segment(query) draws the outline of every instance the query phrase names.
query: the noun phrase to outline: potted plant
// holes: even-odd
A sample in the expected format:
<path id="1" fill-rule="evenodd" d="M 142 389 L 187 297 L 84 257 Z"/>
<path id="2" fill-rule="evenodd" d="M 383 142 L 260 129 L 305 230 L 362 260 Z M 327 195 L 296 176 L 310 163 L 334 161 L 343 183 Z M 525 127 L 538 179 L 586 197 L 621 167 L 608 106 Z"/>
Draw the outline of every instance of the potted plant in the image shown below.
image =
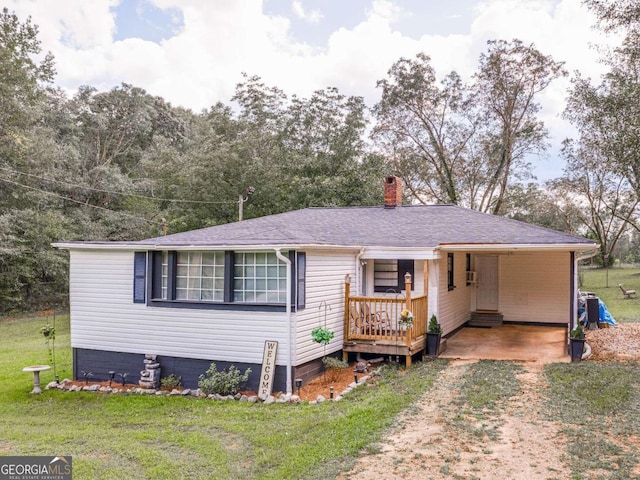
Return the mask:
<path id="1" fill-rule="evenodd" d="M 406 329 L 407 328 L 412 326 L 414 322 L 414 317 L 413 313 L 409 310 L 408 309 L 404 309 L 401 313 L 398 322 L 400 326 Z"/>
<path id="2" fill-rule="evenodd" d="M 42 333 L 46 339 L 52 340 L 55 339 L 55 329 L 51 324 L 47 323 L 39 329 L 40 333 Z"/>
<path id="3" fill-rule="evenodd" d="M 427 333 L 427 355 L 431 357 L 436 357 L 439 355 L 441 336 L 443 332 L 441 325 L 438 322 L 437 318 L 435 314 L 433 314 L 430 319 L 428 326 Z"/>
<path id="4" fill-rule="evenodd" d="M 570 336 L 570 346 L 571 362 L 580 362 L 584 351 L 585 337 L 584 330 L 581 323 L 579 321 L 576 328 L 571 331 Z"/>
<path id="5" fill-rule="evenodd" d="M 329 343 L 334 336 L 334 332 L 324 327 L 318 327 L 311 331 L 312 340 L 315 342 L 325 346 Z"/>

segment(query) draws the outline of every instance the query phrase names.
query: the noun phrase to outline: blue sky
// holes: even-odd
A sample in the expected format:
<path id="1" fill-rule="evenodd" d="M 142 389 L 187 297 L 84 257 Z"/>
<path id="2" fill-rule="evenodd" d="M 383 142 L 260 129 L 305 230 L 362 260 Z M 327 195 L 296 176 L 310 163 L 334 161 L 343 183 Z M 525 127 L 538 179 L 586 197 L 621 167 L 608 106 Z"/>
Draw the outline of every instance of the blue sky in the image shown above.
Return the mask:
<path id="1" fill-rule="evenodd" d="M 518 38 L 565 63 L 569 71 L 579 70 L 588 76 L 598 77 L 604 69 L 590 45 L 607 40 L 591 28 L 595 19 L 581 4 L 580 0 L 57 0 L 6 0 L 7 7 L 23 18 L 30 14 L 39 28 L 44 49 L 54 54 L 58 73 L 56 83 L 71 95 L 83 84 L 106 90 L 125 82 L 140 87 L 177 105 L 200 111 L 219 101 L 229 103 L 243 72 L 261 77 L 269 85 L 277 86 L 290 95 L 308 96 L 316 89 L 336 87 L 344 94 L 363 96 L 367 105 L 373 106 L 379 98 L 376 82 L 385 77 L 390 66 L 401 57 L 412 57 L 420 51 L 429 54 L 440 77 L 455 69 L 465 79 L 469 79 L 488 40 Z M 574 131 L 560 118 L 569 79 L 554 83 L 540 98 L 542 118 L 551 134 L 552 147 L 546 156 L 536 160 L 536 172 L 540 178 L 557 176 L 562 168 L 557 159 L 560 142 Z"/>

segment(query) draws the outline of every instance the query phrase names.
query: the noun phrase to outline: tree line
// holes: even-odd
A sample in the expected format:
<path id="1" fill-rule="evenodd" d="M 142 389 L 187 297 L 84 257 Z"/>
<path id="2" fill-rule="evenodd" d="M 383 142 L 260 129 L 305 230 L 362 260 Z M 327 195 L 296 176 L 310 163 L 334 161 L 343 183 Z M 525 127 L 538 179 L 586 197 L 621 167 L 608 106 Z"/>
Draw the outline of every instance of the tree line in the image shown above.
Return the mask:
<path id="1" fill-rule="evenodd" d="M 454 71 L 439 80 L 427 53 L 397 60 L 378 84 L 381 100 L 369 110 L 360 96 L 346 96 L 330 86 L 303 99 L 266 84 L 257 76 L 245 75 L 228 103 L 219 102 L 198 113 L 176 106 L 133 85 L 123 84 L 102 92 L 84 85 L 71 98 L 55 86 L 55 59 L 43 51 L 35 24 L 4 9 L 0 17 L 0 308 L 3 313 L 60 305 L 66 303 L 68 255 L 52 248 L 50 243 L 63 240 L 133 240 L 161 235 L 164 225 L 170 233 L 235 221 L 238 217 L 239 198 L 251 186 L 256 190 L 243 205 L 244 219 L 311 206 L 381 205 L 383 176 L 393 174 L 402 177 L 410 201 L 424 203 L 451 203 L 591 237 L 601 244 L 601 255 L 611 260 L 617 247 L 623 246 L 627 256 L 639 250 L 637 207 L 640 197 L 640 165 L 638 161 L 638 65 L 640 0 L 585 0 L 584 4 L 598 14 L 601 28 L 626 32 L 623 44 L 604 55 L 610 71 L 597 83 L 574 72 L 565 114 L 580 134 L 565 141 L 562 154 L 567 164 L 563 176 L 541 185 L 531 176 L 531 157 L 544 151 L 549 134 L 540 118 L 539 94 L 555 79 L 568 75 L 562 63 L 518 40 L 488 42 L 486 51 L 479 56 L 477 69 L 468 84 Z"/>

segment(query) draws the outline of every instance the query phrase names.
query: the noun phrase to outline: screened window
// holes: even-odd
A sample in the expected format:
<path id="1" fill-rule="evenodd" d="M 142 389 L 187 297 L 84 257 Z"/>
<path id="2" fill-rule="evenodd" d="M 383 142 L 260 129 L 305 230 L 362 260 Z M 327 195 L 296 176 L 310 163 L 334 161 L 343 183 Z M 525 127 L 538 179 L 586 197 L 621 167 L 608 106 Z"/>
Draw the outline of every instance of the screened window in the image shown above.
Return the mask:
<path id="1" fill-rule="evenodd" d="M 224 252 L 190 252 L 177 252 L 176 271 L 176 300 L 202 301 L 224 301 Z M 165 291 L 164 264 L 163 259 L 163 295 Z"/>
<path id="2" fill-rule="evenodd" d="M 398 293 L 405 289 L 405 284 L 404 275 L 409 272 L 413 278 L 414 274 L 414 260 L 381 259 L 374 260 L 374 292 L 393 292 Z M 412 290 L 414 290 L 415 280 L 412 280 Z"/>
<path id="3" fill-rule="evenodd" d="M 374 281 L 375 291 L 379 292 L 383 292 L 389 289 L 396 289 L 398 286 L 398 262 L 394 259 L 376 259 L 374 263 Z"/>
<path id="4" fill-rule="evenodd" d="M 260 252 L 242 253 L 236 252 L 234 266 L 234 302 L 249 303 L 270 303 L 279 304 L 286 303 L 286 265 L 278 259 L 274 252 Z"/>

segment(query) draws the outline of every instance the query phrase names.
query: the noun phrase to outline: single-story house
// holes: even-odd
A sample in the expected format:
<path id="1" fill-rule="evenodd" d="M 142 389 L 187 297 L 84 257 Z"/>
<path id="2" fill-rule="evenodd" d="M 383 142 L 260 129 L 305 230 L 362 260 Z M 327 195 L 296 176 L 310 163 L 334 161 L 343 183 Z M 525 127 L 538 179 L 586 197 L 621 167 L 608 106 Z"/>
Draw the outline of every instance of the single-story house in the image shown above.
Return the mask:
<path id="1" fill-rule="evenodd" d="M 54 245 L 70 251 L 70 307 L 74 376 L 90 371 L 95 379 L 107 379 L 109 371 L 129 373 L 128 380 L 137 382 L 145 354 L 157 355 L 164 376 L 173 373 L 182 377 L 184 384 L 192 388 L 213 361 L 220 369 L 233 365 L 241 369 L 252 367 L 248 388 L 257 389 L 266 341 L 278 341 L 274 390 L 292 392 L 295 378 L 307 378 L 321 366 L 320 358 L 329 354 L 399 354 L 407 359 L 423 350 L 427 320 L 435 314 L 447 335 L 476 318 L 493 317 L 512 322 L 563 325 L 569 329 L 575 324 L 577 308 L 577 267 L 579 259 L 592 256 L 597 246 L 592 240 L 452 205 L 402 205 L 401 179 L 389 177 L 384 180 L 385 205 L 377 207 L 309 208 L 139 241 L 125 242 L 61 242 Z M 320 325 L 334 332 L 334 338 L 326 346 L 313 342 L 311 332 Z M 406 305 L 415 313 L 413 326 L 401 328 L 397 316 Z"/>

